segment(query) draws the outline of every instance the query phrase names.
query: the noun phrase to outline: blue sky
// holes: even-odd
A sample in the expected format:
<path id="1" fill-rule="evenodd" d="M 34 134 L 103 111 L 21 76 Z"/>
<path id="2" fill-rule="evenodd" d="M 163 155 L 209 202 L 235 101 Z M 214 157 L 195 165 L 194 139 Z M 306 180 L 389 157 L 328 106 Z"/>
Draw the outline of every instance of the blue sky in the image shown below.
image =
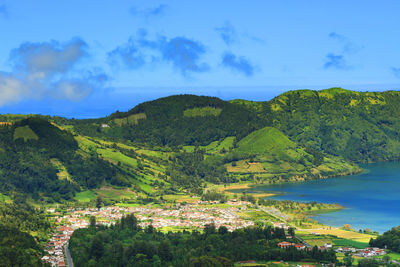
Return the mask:
<path id="1" fill-rule="evenodd" d="M 224 99 L 243 98 L 253 100 L 267 100 L 287 90 L 307 88 L 320 89 L 338 86 L 355 90 L 379 91 L 400 88 L 400 36 L 399 1 L 237 1 L 233 0 L 205 1 L 120 1 L 40 1 L 21 0 L 15 1 L 0 0 L 0 32 L 3 37 L 0 46 L 0 113 L 37 113 L 75 117 L 94 117 L 106 115 L 116 110 L 127 110 L 140 102 L 173 94 L 188 93 L 217 96 Z"/>

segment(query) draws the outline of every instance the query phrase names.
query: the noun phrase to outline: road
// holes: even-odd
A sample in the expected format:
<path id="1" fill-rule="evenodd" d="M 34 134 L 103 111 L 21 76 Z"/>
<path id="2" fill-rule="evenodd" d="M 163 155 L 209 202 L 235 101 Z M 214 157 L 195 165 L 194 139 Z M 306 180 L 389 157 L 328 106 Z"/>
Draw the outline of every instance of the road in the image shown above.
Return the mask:
<path id="1" fill-rule="evenodd" d="M 296 235 L 294 237 L 297 239 L 307 247 L 311 248 L 312 246 L 309 244 L 303 239 Z"/>
<path id="2" fill-rule="evenodd" d="M 257 208 L 265 212 L 270 215 L 283 221 L 290 227 L 297 229 L 297 227 L 287 222 L 288 217 L 280 212 L 275 210 L 276 209 L 270 209 L 263 207 L 262 207 L 257 204 L 255 204 Z M 299 236 L 295 235 L 294 237 L 304 244 L 304 245 L 308 247 L 313 247 L 301 238 Z"/>
<path id="3" fill-rule="evenodd" d="M 68 246 L 68 243 L 65 247 L 65 254 L 67 261 L 67 263 L 69 267 L 73 267 L 74 266 L 73 263 L 70 253 Z"/>

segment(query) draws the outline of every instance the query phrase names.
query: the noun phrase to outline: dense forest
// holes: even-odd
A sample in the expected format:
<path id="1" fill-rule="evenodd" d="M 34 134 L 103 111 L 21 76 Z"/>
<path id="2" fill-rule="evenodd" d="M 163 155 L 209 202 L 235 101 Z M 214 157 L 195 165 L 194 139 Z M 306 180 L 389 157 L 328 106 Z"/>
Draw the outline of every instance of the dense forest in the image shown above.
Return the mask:
<path id="1" fill-rule="evenodd" d="M 233 262 L 248 260 L 258 260 L 262 261 L 277 260 L 299 261 L 305 259 L 326 262 L 336 262 L 335 251 L 319 251 L 316 247 L 311 250 L 298 250 L 294 247 L 287 249 L 279 249 L 276 244 L 286 239 L 285 231 L 280 228 L 274 228 L 269 227 L 263 228 L 253 227 L 241 229 L 230 232 L 224 227 L 216 228 L 212 225 L 205 226 L 203 233 L 196 230 L 189 231 L 163 233 L 150 226 L 143 229 L 138 227 L 136 218 L 132 215 L 127 215 L 118 223 L 109 227 L 103 226 L 96 226 L 94 221 L 89 228 L 76 230 L 70 240 L 70 250 L 76 266 L 190 266 L 233 266 Z"/>
<path id="2" fill-rule="evenodd" d="M 375 247 L 386 248 L 396 252 L 400 252 L 400 226 L 397 226 L 386 232 L 382 235 L 380 236 L 375 239 L 371 239 L 369 245 Z"/>
<path id="3" fill-rule="evenodd" d="M 356 162 L 373 162 L 400 159 L 400 123 L 399 119 L 400 113 L 398 107 L 400 103 L 400 93 L 395 91 L 377 92 L 355 92 L 338 88 L 334 88 L 326 90 L 316 91 L 307 90 L 291 91 L 283 94 L 268 102 L 268 107 L 259 112 L 259 116 L 273 119 L 273 125 L 283 131 L 288 137 L 302 145 L 311 147 L 332 155 L 337 155 Z"/>
<path id="4" fill-rule="evenodd" d="M 144 143 L 150 145 L 168 146 L 187 145 L 207 145 L 212 142 L 228 136 L 236 136 L 240 139 L 256 129 L 260 128 L 267 123 L 256 116 L 255 112 L 250 111 L 244 107 L 221 100 L 215 97 L 211 97 L 187 95 L 179 95 L 159 99 L 141 104 L 127 112 L 117 112 L 106 118 L 95 120 L 90 120 L 78 122 L 74 121 L 76 131 L 85 135 L 109 138 L 113 140 L 128 140 L 134 142 Z M 100 123 L 108 123 L 110 127 L 101 128 Z"/>
<path id="5" fill-rule="evenodd" d="M 19 204 L 0 204 L 0 266 L 44 266 L 40 259 L 45 254 L 39 243 L 41 240 L 45 240 L 51 226 L 49 222 L 42 211 L 37 210 L 31 206 L 25 203 Z M 35 234 L 35 238 L 30 234 L 34 232 Z"/>
<path id="6" fill-rule="evenodd" d="M 235 182 L 235 179 L 229 175 L 224 166 L 222 157 L 210 157 L 205 160 L 205 152 L 202 150 L 197 150 L 191 153 L 186 152 L 176 153 L 167 169 L 167 174 L 172 177 L 171 181 L 185 188 L 195 190 L 201 194 L 202 190 L 201 186 L 205 181 L 217 184 L 222 183 Z"/>

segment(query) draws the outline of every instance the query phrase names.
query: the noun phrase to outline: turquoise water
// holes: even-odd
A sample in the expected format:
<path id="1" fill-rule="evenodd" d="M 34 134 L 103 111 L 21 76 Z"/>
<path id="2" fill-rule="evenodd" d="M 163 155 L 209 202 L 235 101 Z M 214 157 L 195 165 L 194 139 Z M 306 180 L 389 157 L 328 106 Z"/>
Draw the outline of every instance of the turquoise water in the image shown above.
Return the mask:
<path id="1" fill-rule="evenodd" d="M 376 163 L 361 166 L 367 171 L 365 173 L 358 175 L 295 183 L 291 184 L 276 185 L 265 187 L 258 187 L 259 190 L 270 192 L 284 192 L 284 194 L 279 196 L 273 197 L 273 199 L 283 200 L 306 201 L 304 202 L 315 201 L 325 203 L 339 203 L 347 208 L 336 212 L 327 213 L 314 216 L 316 220 L 328 225 L 340 227 L 346 224 L 350 224 L 355 230 L 368 228 L 381 233 L 390 229 L 395 226 L 400 225 L 400 163 L 396 162 L 394 163 Z"/>

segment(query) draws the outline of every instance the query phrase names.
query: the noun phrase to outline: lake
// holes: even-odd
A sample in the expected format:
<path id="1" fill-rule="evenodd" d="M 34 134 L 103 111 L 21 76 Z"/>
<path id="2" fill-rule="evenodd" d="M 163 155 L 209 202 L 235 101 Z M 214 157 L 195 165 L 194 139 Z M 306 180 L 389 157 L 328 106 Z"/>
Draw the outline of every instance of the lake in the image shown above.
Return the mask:
<path id="1" fill-rule="evenodd" d="M 287 184 L 257 187 L 257 190 L 269 192 L 282 192 L 283 194 L 271 198 L 281 200 L 289 200 L 310 202 L 313 201 L 325 203 L 337 203 L 347 208 L 336 212 L 320 214 L 312 217 L 327 225 L 340 227 L 346 224 L 350 224 L 355 230 L 368 228 L 381 233 L 390 229 L 395 226 L 400 225 L 400 162 L 392 162 L 390 163 L 377 163 L 360 166 L 366 170 L 364 173 L 357 175 Z"/>

